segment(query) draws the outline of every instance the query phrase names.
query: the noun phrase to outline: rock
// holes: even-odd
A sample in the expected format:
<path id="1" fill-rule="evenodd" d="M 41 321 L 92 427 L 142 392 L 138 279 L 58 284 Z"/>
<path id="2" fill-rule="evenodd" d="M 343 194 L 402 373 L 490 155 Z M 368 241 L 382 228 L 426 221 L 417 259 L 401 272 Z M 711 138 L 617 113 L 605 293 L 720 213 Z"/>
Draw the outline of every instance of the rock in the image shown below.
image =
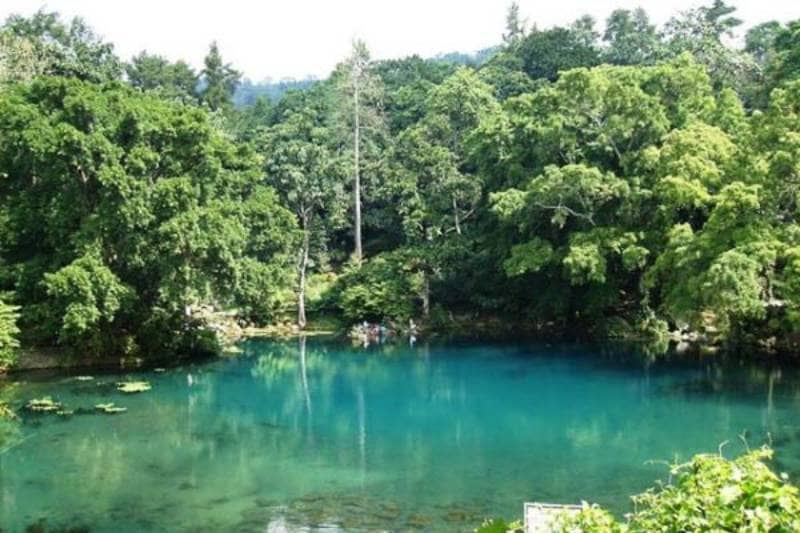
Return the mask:
<path id="1" fill-rule="evenodd" d="M 423 529 L 427 527 L 432 523 L 432 519 L 427 516 L 419 514 L 415 514 L 408 517 L 406 521 L 406 525 L 411 528 L 418 529 Z"/>

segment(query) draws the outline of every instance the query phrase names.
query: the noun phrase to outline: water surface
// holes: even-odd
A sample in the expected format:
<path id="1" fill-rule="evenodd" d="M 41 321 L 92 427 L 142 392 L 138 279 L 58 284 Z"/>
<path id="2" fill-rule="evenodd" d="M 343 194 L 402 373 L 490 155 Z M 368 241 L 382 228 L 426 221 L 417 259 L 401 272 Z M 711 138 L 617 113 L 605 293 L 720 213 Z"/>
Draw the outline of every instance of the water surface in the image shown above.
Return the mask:
<path id="1" fill-rule="evenodd" d="M 523 501 L 598 502 L 621 514 L 629 509 L 628 498 L 667 474 L 662 462 L 685 459 L 695 453 L 716 451 L 721 443 L 727 457 L 742 453 L 745 439 L 752 447 L 771 440 L 777 452 L 776 467 L 796 478 L 800 473 L 800 374 L 794 369 L 709 358 L 650 360 L 638 353 L 598 346 L 497 344 L 453 344 L 381 347 L 367 350 L 311 339 L 286 342 L 249 341 L 237 358 L 155 372 L 95 376 L 93 381 L 29 377 L 0 391 L 17 406 L 32 398 L 50 395 L 74 409 L 112 401 L 129 409 L 121 415 L 26 416 L 0 454 L 0 530 L 20 531 L 31 524 L 98 531 L 234 531 L 419 529 L 472 531 L 486 516 L 520 517 Z M 112 384 L 123 378 L 147 379 L 154 389 L 136 396 L 117 393 Z"/>

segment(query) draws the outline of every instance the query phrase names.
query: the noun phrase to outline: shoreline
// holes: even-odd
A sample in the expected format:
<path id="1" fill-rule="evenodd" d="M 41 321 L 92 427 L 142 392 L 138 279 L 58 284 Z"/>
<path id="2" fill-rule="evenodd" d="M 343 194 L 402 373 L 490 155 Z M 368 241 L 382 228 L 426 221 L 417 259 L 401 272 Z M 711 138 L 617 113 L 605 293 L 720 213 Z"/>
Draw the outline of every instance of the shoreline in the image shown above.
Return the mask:
<path id="1" fill-rule="evenodd" d="M 304 337 L 325 337 L 346 339 L 346 331 L 318 328 L 303 330 L 284 324 L 276 324 L 262 327 L 244 327 L 236 338 L 227 339 L 218 353 L 139 357 L 117 356 L 83 359 L 67 356 L 59 348 L 29 348 L 21 350 L 17 363 L 4 374 L 0 374 L 1 378 L 39 372 L 61 372 L 68 373 L 83 369 L 110 371 L 139 370 L 162 367 L 168 368 L 191 362 L 200 362 L 220 358 L 235 356 L 240 352 L 239 344 L 250 339 L 268 339 L 282 341 Z M 509 325 L 501 328 L 478 327 L 466 331 L 459 327 L 430 330 L 423 337 L 429 341 L 457 340 L 478 342 L 508 340 L 553 343 L 571 342 L 614 345 L 625 347 L 637 347 L 646 353 L 649 347 L 658 346 L 660 342 L 639 338 L 596 338 L 580 336 L 570 337 L 560 334 L 543 335 L 544 332 L 527 328 L 517 329 Z M 800 364 L 800 358 L 797 353 L 764 350 L 763 347 L 740 345 L 727 347 L 699 342 L 692 343 L 680 342 L 673 337 L 650 355 L 654 362 L 663 357 L 691 357 L 730 358 L 746 352 L 748 358 L 765 367 L 778 363 Z"/>

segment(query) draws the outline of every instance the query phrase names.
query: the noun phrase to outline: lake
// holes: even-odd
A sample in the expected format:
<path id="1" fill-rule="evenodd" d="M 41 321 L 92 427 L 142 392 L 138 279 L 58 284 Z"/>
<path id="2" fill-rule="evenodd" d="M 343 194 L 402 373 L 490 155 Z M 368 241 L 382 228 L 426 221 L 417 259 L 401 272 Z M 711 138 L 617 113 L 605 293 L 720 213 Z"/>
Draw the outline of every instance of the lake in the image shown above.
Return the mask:
<path id="1" fill-rule="evenodd" d="M 720 449 L 728 458 L 769 441 L 776 448 L 776 469 L 800 477 L 800 372 L 773 364 L 746 364 L 734 358 L 673 356 L 654 360 L 634 349 L 601 345 L 504 343 L 500 344 L 451 343 L 385 346 L 362 349 L 323 339 L 298 339 L 285 342 L 254 340 L 243 343 L 240 356 L 160 371 L 93 375 L 93 380 L 26 374 L 0 391 L 17 408 L 32 398 L 51 396 L 72 410 L 112 401 L 128 410 L 122 414 L 24 415 L 11 437 L 7 423 L 0 463 L 0 529 L 19 532 L 29 525 L 97 531 L 239 531 L 409 529 L 472 531 L 486 517 L 521 518 L 523 501 L 575 503 L 585 500 L 603 504 L 620 515 L 629 510 L 629 497 L 668 475 L 665 463 Z M 114 383 L 127 378 L 148 380 L 153 390 L 132 396 L 117 392 Z"/>

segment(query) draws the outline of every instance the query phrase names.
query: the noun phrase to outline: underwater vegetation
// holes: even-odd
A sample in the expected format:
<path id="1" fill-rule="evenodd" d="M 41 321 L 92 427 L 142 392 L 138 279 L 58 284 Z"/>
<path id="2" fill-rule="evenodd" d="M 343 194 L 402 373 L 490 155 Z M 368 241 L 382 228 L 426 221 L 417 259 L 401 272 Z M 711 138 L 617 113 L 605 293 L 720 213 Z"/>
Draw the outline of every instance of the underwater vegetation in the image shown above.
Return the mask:
<path id="1" fill-rule="evenodd" d="M 148 391 L 152 388 L 149 382 L 143 381 L 131 381 L 127 382 L 121 382 L 117 383 L 117 390 L 124 393 L 130 394 L 135 393 L 139 393 Z"/>

